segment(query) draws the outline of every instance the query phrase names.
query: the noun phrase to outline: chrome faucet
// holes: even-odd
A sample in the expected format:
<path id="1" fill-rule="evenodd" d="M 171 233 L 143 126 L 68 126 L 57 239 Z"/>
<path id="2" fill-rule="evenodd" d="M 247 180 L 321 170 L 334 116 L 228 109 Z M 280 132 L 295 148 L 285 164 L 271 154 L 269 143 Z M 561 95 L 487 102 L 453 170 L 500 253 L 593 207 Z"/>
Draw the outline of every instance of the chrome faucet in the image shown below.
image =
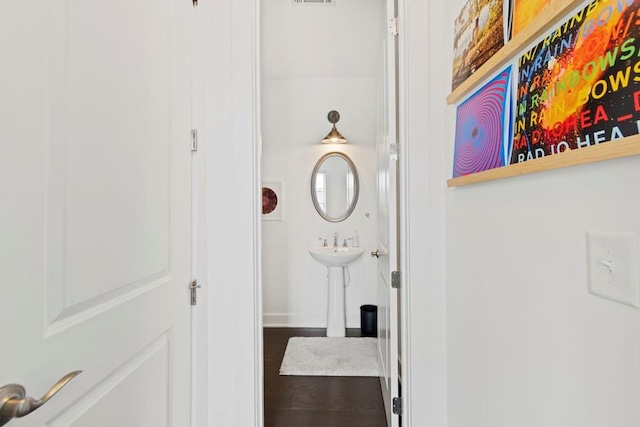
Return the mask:
<path id="1" fill-rule="evenodd" d="M 335 248 L 339 247 L 338 246 L 338 233 L 336 232 L 333 237 L 334 237 L 333 246 Z"/>

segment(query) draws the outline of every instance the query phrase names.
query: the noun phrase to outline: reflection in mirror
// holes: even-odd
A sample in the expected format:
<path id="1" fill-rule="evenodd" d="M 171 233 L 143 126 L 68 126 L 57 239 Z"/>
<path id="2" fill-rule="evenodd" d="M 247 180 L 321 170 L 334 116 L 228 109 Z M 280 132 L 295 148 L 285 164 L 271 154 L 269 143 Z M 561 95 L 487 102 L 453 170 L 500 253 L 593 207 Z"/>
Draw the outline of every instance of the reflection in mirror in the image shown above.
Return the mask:
<path id="1" fill-rule="evenodd" d="M 351 159 L 343 153 L 333 152 L 326 154 L 318 160 L 312 174 L 311 183 L 311 194 L 314 205 L 319 214 L 326 220 L 332 222 L 339 222 L 345 220 L 353 211 L 357 202 L 359 191 L 359 184 L 357 171 Z"/>

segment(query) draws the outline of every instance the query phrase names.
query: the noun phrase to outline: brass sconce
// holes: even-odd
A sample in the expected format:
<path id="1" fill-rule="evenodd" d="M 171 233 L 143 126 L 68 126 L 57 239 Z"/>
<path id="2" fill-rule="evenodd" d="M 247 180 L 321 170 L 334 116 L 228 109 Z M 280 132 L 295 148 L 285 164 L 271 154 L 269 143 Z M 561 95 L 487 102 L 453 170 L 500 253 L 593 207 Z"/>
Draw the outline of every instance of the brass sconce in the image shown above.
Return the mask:
<path id="1" fill-rule="evenodd" d="M 340 115 L 337 111 L 333 110 L 328 113 L 328 121 L 334 125 L 328 135 L 322 140 L 322 143 L 341 143 L 339 144 L 347 143 L 347 141 L 338 131 L 335 124 L 339 121 Z"/>

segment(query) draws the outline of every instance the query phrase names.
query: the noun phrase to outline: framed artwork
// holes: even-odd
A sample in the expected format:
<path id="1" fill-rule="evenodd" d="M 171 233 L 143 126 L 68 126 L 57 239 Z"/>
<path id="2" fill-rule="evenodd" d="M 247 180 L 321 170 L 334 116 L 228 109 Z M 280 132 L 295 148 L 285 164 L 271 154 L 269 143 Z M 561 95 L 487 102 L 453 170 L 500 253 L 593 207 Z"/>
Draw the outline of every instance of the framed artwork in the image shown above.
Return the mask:
<path id="1" fill-rule="evenodd" d="M 508 35 L 509 1 L 499 0 L 468 0 L 455 21 L 454 26 L 454 56 L 452 78 L 452 91 L 456 88 L 478 69 L 499 50 L 504 46 Z"/>
<path id="2" fill-rule="evenodd" d="M 549 35 L 520 56 L 517 89 L 517 111 L 513 139 L 513 146 L 510 164 L 514 164 L 598 145 L 630 136 L 640 134 L 640 64 L 637 60 L 638 44 L 640 37 L 640 27 L 635 23 L 640 10 L 640 2 L 592 2 L 557 26 Z"/>
<path id="3" fill-rule="evenodd" d="M 513 5 L 513 13 L 511 37 L 513 37 L 517 34 L 534 20 L 544 8 L 551 4 L 552 0 L 514 0 Z"/>
<path id="4" fill-rule="evenodd" d="M 270 183 L 263 183 L 262 190 L 262 220 L 270 220 L 281 221 L 283 218 L 283 200 L 282 183 L 276 182 Z"/>
<path id="5" fill-rule="evenodd" d="M 532 31 L 522 31 L 484 72 L 470 74 L 461 72 L 460 81 L 469 78 L 446 98 L 449 104 L 459 103 L 457 111 L 453 178 L 446 183 L 450 187 L 465 185 L 622 157 L 640 155 L 640 38 L 640 2 L 621 0 L 617 2 L 558 0 L 504 0 L 504 5 L 513 5 L 513 30 L 531 27 Z M 479 35 L 482 24 L 491 20 L 493 15 L 484 9 L 493 0 L 467 0 L 467 4 L 456 21 L 456 43 L 454 47 L 454 58 L 467 51 L 477 25 Z M 509 64 L 512 70 L 511 81 L 499 78 L 480 86 L 501 64 Z M 454 61 L 454 84 L 457 75 Z M 461 59 L 460 64 L 470 63 Z"/>
<path id="6" fill-rule="evenodd" d="M 510 65 L 458 106 L 456 117 L 456 125 L 453 173 L 454 178 L 505 166 L 508 162 L 511 155 L 509 147 L 511 132 L 511 110 L 512 100 L 510 87 L 512 86 L 512 69 Z"/>

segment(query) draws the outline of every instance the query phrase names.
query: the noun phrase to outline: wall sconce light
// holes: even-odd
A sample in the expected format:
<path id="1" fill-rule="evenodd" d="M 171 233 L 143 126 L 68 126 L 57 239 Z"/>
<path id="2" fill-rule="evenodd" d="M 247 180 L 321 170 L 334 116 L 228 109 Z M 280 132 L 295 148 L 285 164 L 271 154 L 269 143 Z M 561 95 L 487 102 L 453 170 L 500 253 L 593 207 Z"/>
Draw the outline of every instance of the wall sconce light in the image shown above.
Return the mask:
<path id="1" fill-rule="evenodd" d="M 322 140 L 322 143 L 347 143 L 347 141 L 338 131 L 335 124 L 339 121 L 340 115 L 337 111 L 333 110 L 328 113 L 328 121 L 334 125 L 328 135 Z"/>

